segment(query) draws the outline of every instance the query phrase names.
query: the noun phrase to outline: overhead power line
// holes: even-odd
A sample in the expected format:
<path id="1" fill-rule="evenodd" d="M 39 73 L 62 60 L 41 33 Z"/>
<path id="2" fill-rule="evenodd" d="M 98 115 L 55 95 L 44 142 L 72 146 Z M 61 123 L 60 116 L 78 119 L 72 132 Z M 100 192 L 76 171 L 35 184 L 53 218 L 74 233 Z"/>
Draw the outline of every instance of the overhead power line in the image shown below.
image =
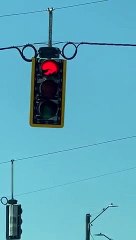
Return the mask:
<path id="1" fill-rule="evenodd" d="M 30 156 L 19 158 L 15 159 L 16 163 L 18 161 L 22 161 L 30 159 L 35 159 L 41 157 L 52 155 L 68 152 L 73 151 L 84 149 L 86 148 L 97 147 L 101 145 L 103 145 L 113 143 L 119 142 L 131 139 L 135 139 L 136 137 L 136 135 L 131 135 L 133 136 L 128 136 L 120 138 L 112 139 L 104 141 L 94 143 L 80 146 L 64 149 L 56 151 L 44 153 Z M 3 161 L 5 162 L 1 162 L 0 165 L 5 164 L 10 162 L 12 161 Z"/>
<path id="2" fill-rule="evenodd" d="M 55 10 L 65 9 L 70 8 L 79 7 L 88 5 L 93 4 L 105 2 L 108 2 L 110 0 L 97 0 L 99 1 L 95 1 L 84 3 L 72 5 L 60 7 L 56 7 Z"/>
<path id="3" fill-rule="evenodd" d="M 16 13 L 8 14 L 0 15 L 0 18 L 11 17 L 25 15 L 32 14 L 41 13 L 49 10 L 45 9 L 42 9 L 44 10 L 40 10 L 25 12 Z"/>
<path id="4" fill-rule="evenodd" d="M 122 141 L 134 138 L 136 138 L 136 135 L 132 136 L 124 137 L 121 138 L 108 140 L 106 141 L 94 143 L 92 144 L 84 145 L 76 147 L 65 149 L 60 150 L 52 152 L 45 153 L 37 155 L 30 156 L 22 158 L 15 159 L 17 160 L 15 161 L 20 161 L 29 159 L 34 158 L 42 157 L 44 156 L 57 154 L 61 153 L 68 152 L 76 150 L 85 149 L 83 148 L 88 148 L 92 147 L 106 144 L 116 142 Z"/>
<path id="5" fill-rule="evenodd" d="M 99 178 L 108 176 L 117 174 L 125 172 L 131 171 L 136 169 L 136 166 L 133 167 L 124 169 L 111 172 L 105 173 L 91 177 L 86 178 L 82 179 L 80 179 L 73 181 L 68 182 L 61 184 L 51 186 L 43 188 L 38 189 L 33 191 L 26 192 L 24 193 L 16 194 L 16 196 L 21 196 L 35 193 L 43 191 L 45 191 L 58 188 L 63 187 L 70 185 L 71 185 L 87 181 L 93 180 Z"/>
<path id="6" fill-rule="evenodd" d="M 105 2 L 107 2 L 110 0 L 95 0 L 97 1 L 92 1 L 90 2 L 77 4 L 65 6 L 53 8 L 53 10 L 59 10 L 71 8 L 85 6 L 89 5 L 94 4 Z M 11 17 L 24 15 L 35 14 L 39 13 L 48 12 L 48 9 L 42 9 L 40 10 L 31 11 L 25 12 L 16 13 L 6 14 L 0 15 L 0 18 Z"/>

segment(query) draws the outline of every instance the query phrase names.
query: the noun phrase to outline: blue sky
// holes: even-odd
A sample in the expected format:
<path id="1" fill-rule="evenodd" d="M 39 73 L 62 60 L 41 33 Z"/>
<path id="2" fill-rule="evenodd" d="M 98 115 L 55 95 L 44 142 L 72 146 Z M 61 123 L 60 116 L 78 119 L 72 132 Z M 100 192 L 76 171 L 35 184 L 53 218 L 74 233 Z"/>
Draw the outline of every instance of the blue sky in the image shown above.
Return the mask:
<path id="1" fill-rule="evenodd" d="M 31 128 L 29 124 L 30 94 L 31 64 L 24 61 L 16 50 L 0 51 L 1 86 L 0 91 L 1 107 L 0 130 L 0 163 L 7 161 L 8 163 L 0 165 L 0 177 L 1 187 L 0 196 L 10 196 L 10 159 L 21 160 L 15 162 L 15 194 L 18 202 L 22 204 L 23 212 L 22 239 L 27 240 L 31 239 L 35 240 L 40 238 L 51 239 L 80 240 L 85 239 L 85 214 L 90 213 L 94 219 L 100 211 L 110 203 L 118 204 L 119 208 L 110 208 L 100 217 L 94 223 L 91 230 L 94 239 L 102 239 L 93 235 L 101 232 L 116 240 L 122 239 L 126 240 L 135 238 L 135 222 L 136 210 L 135 205 L 136 195 L 135 188 L 136 166 L 135 162 L 136 154 L 136 138 L 130 138 L 125 140 L 54 154 L 24 160 L 23 158 L 97 143 L 136 135 L 136 113 L 135 108 L 136 96 L 135 92 L 136 86 L 136 48 L 93 46 L 80 46 L 76 57 L 67 63 L 67 79 L 65 113 L 65 124 L 63 129 Z M 135 11 L 136 5 L 135 1 L 109 0 L 110 1 L 59 10 L 54 10 L 53 41 L 79 41 L 120 43 L 136 43 L 135 23 L 136 19 Z M 46 12 L 10 17 L 0 17 L 1 40 L 0 47 L 16 46 L 31 43 L 48 41 L 48 13 Z M 2 1 L 0 15 L 41 10 L 50 7 L 60 7 L 89 2 L 81 0 L 57 1 L 33 1 L 19 1 L 15 0 L 11 2 Z M 5 240 L 5 207 L 1 204 L 0 213 L 0 239 Z M 72 49 L 67 49 L 68 54 L 72 54 Z M 26 50 L 26 54 L 31 55 L 31 51 Z M 56 45 L 61 49 L 64 44 Z M 122 170 L 133 168 L 127 172 Z M 37 49 L 43 45 L 36 45 Z M 88 181 L 80 181 L 88 178 Z M 79 183 L 72 183 L 79 180 Z"/>

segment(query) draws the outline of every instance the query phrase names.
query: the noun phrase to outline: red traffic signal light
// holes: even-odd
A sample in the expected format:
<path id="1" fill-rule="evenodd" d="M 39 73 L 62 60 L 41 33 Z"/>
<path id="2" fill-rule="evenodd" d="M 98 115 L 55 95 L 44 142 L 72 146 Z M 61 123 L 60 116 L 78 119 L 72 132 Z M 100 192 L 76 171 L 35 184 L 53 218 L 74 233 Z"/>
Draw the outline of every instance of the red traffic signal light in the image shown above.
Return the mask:
<path id="1" fill-rule="evenodd" d="M 58 59 L 49 59 L 37 58 L 33 58 L 32 61 L 32 69 L 31 92 L 31 98 L 30 121 L 30 125 L 34 127 L 54 127 L 59 128 L 63 127 L 64 123 L 64 115 L 65 93 L 66 70 L 66 60 Z"/>
<path id="2" fill-rule="evenodd" d="M 42 70 L 44 75 L 47 76 L 54 75 L 52 74 L 57 74 L 58 73 L 60 69 L 59 70 L 59 66 L 57 62 L 53 60 L 45 60 L 47 61 L 43 61 L 41 64 L 41 70 Z"/>

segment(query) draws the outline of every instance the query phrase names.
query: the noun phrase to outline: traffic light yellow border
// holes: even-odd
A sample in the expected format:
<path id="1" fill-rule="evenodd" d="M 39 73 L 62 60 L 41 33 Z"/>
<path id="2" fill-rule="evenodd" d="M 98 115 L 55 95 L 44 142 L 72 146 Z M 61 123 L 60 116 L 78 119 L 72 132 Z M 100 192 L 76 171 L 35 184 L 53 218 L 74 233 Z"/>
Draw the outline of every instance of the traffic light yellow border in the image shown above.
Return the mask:
<path id="1" fill-rule="evenodd" d="M 30 126 L 35 127 L 53 128 L 63 128 L 64 124 L 64 120 L 65 104 L 65 100 L 66 84 L 66 70 L 67 62 L 66 60 L 62 60 L 63 62 L 63 72 L 62 89 L 62 98 L 61 115 L 61 123 L 60 125 L 46 124 L 37 124 L 33 123 L 33 116 L 34 112 L 33 114 L 34 106 L 34 86 L 35 76 L 35 72 L 36 58 L 32 58 L 32 62 L 31 79 L 31 92 L 30 109 Z"/>
<path id="2" fill-rule="evenodd" d="M 62 85 L 63 83 L 62 88 L 62 104 L 61 108 L 62 106 L 61 117 L 61 125 L 58 127 L 63 127 L 64 125 L 64 120 L 65 106 L 65 100 L 66 86 L 66 71 L 67 61 L 65 60 L 63 60 L 63 78 Z"/>
<path id="3" fill-rule="evenodd" d="M 35 76 L 35 72 L 36 58 L 32 58 L 32 62 L 31 77 L 31 88 L 30 103 L 30 125 L 33 127 L 37 125 L 33 123 L 33 117 L 34 103 L 34 86 Z"/>

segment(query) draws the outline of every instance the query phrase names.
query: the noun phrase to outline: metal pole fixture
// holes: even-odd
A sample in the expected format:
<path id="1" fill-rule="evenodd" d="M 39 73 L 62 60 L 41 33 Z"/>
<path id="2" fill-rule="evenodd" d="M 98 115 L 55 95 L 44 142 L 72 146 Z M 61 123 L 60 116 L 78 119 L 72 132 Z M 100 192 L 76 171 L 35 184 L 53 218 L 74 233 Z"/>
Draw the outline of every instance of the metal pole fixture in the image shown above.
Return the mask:
<path id="1" fill-rule="evenodd" d="M 7 201 L 9 202 L 6 203 L 11 204 L 17 204 L 17 200 L 14 199 L 14 160 L 11 160 L 11 199 Z"/>
<path id="2" fill-rule="evenodd" d="M 51 8 L 48 8 L 49 16 L 49 36 L 48 43 L 48 47 L 52 47 L 52 32 L 53 18 L 53 10 L 55 9 Z"/>
<path id="3" fill-rule="evenodd" d="M 14 199 L 14 168 L 13 163 L 14 165 L 14 160 L 11 160 L 11 199 Z"/>

